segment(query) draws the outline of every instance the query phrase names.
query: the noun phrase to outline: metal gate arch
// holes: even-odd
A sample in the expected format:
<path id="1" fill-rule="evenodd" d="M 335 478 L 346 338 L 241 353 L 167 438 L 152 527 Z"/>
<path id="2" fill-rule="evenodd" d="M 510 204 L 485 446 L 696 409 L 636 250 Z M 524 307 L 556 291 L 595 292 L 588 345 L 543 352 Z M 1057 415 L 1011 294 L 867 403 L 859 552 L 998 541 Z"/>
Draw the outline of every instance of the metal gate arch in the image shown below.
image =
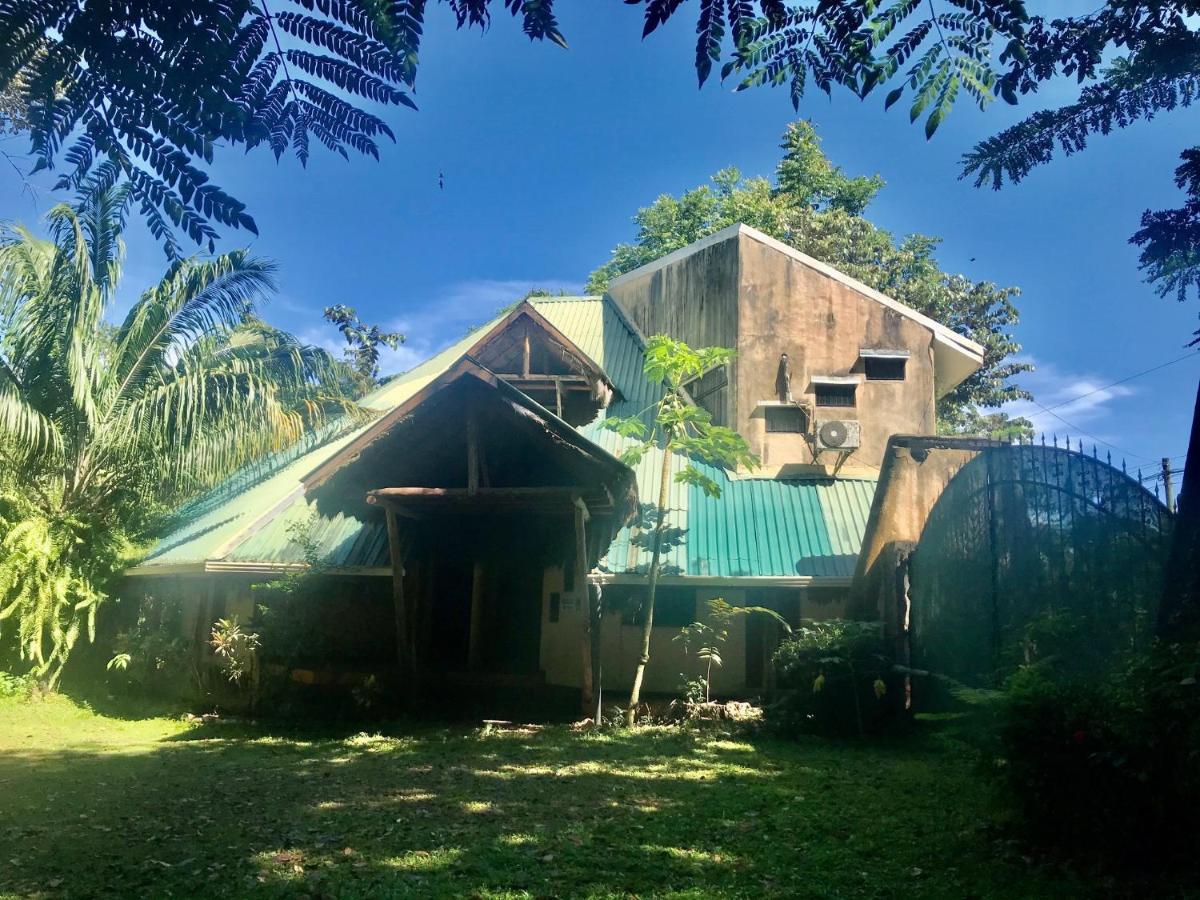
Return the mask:
<path id="1" fill-rule="evenodd" d="M 910 652 L 913 666 L 977 686 L 995 686 L 1020 662 L 1026 625 L 1046 610 L 1064 611 L 1103 627 L 1103 639 L 1116 648 L 1147 640 L 1161 588 L 1172 517 L 1164 505 L 1137 480 L 1097 456 L 1044 444 L 997 445 L 982 450 L 950 480 L 930 513 L 910 562 Z"/>

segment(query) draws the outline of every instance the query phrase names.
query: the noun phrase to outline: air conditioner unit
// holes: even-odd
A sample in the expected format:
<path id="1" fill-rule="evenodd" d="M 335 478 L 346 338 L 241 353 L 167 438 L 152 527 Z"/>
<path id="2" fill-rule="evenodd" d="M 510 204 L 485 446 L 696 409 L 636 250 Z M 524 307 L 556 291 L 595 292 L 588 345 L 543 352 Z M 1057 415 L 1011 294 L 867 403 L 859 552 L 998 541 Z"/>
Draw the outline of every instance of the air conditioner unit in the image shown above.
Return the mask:
<path id="1" fill-rule="evenodd" d="M 859 448 L 861 440 L 861 431 L 860 422 L 853 420 L 828 420 L 817 422 L 815 432 L 815 441 L 817 450 L 826 450 L 845 451 Z"/>

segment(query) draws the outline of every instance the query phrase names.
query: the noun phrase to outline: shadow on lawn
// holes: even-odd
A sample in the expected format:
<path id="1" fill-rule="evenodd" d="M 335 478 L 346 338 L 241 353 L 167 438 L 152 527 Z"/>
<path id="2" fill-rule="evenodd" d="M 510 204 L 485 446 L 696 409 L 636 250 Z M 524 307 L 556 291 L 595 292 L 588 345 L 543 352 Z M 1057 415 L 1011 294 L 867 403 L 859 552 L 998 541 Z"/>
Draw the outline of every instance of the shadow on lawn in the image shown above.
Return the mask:
<path id="1" fill-rule="evenodd" d="M 0 760 L 0 789 L 11 797 L 0 809 L 5 864 L 0 870 L 0 892 L 80 895 L 181 894 L 355 896 L 469 895 L 475 892 L 529 892 L 535 895 L 729 889 L 738 892 L 785 887 L 780 853 L 794 853 L 797 835 L 757 838 L 798 789 L 780 782 L 777 767 L 748 745 L 647 732 L 596 738 L 555 729 L 479 736 L 451 730 L 425 730 L 405 737 L 279 738 L 235 726 L 207 726 L 179 740 L 108 753 L 63 752 L 15 754 Z"/>

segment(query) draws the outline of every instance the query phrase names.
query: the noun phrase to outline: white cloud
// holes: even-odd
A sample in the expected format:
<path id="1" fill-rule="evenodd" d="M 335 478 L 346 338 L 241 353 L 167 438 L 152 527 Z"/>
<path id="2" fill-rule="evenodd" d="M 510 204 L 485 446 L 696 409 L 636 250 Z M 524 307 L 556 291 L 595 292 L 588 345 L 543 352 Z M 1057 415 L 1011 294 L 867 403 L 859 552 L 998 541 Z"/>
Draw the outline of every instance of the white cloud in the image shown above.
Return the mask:
<path id="1" fill-rule="evenodd" d="M 1112 376 L 1068 371 L 1053 363 L 1038 363 L 1030 357 L 1020 361 L 1035 363 L 1035 370 L 1021 377 L 1020 383 L 1034 394 L 1038 402 L 1018 401 L 1005 405 L 1004 411 L 1014 416 L 1024 416 L 1032 421 L 1036 431 L 1061 434 L 1072 426 L 1080 428 L 1103 424 L 1112 415 L 1114 402 L 1136 394 L 1136 390 L 1126 385 L 1106 386 L 1113 380 Z"/>
<path id="2" fill-rule="evenodd" d="M 554 293 L 578 294 L 582 292 L 583 284 L 557 279 L 475 279 L 450 284 L 432 296 L 415 301 L 405 301 L 405 313 L 389 319 L 384 315 L 366 315 L 368 322 L 381 321 L 385 330 L 402 332 L 407 340 L 394 350 L 384 347 L 380 353 L 380 374 L 385 375 L 406 371 L 463 336 L 468 330 L 489 320 L 503 307 L 513 303 L 535 288 Z M 299 330 L 296 335 L 304 342 L 321 347 L 340 358 L 345 346 L 336 330 L 324 322 L 319 325 Z M 290 312 L 313 312 L 290 298 L 276 298 L 275 305 Z"/>
<path id="3" fill-rule="evenodd" d="M 406 370 L 461 337 L 470 328 L 488 321 L 503 307 L 516 301 L 535 288 L 557 293 L 577 294 L 583 292 L 581 283 L 552 279 L 475 279 L 451 284 L 433 296 L 414 303 L 401 315 L 387 322 L 387 329 L 404 333 L 407 341 L 396 350 L 384 350 L 381 354 L 381 374 L 389 374 Z"/>

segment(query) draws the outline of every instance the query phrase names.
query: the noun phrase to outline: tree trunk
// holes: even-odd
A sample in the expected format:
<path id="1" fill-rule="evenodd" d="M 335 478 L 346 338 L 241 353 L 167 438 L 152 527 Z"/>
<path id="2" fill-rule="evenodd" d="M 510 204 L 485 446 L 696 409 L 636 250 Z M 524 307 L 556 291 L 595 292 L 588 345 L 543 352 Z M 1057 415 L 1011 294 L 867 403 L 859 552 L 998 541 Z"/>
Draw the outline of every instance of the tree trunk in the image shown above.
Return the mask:
<path id="1" fill-rule="evenodd" d="M 1164 590 L 1157 619 L 1157 632 L 1162 639 L 1174 641 L 1193 639 L 1200 635 L 1200 384 L 1198 384 L 1188 450 L 1184 470 L 1182 489 L 1179 493 L 1171 546 L 1165 573 Z"/>
<path id="2" fill-rule="evenodd" d="M 663 528 L 665 520 L 669 495 L 669 486 L 671 451 L 669 438 L 663 450 L 663 463 L 660 478 L 660 487 L 653 543 L 651 566 L 649 574 L 641 641 L 641 652 L 635 674 L 628 707 L 626 711 L 626 725 L 632 727 L 635 721 L 645 669 L 649 659 L 656 591 L 659 574 Z"/>

